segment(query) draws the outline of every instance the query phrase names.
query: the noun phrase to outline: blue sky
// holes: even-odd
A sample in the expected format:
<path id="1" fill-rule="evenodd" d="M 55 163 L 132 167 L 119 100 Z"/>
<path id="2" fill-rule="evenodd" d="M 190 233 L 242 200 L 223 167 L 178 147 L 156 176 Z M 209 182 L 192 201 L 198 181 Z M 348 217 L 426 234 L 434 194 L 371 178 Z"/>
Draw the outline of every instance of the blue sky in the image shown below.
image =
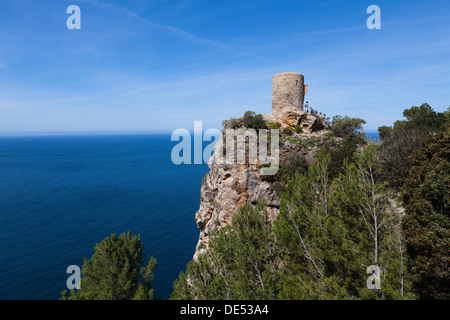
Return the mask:
<path id="1" fill-rule="evenodd" d="M 363 118 L 367 121 L 366 131 L 374 131 L 381 125 L 389 125 L 401 118 L 403 109 L 426 102 L 438 111 L 445 111 L 450 104 L 450 4 L 449 0 L 408 1 L 292 0 L 228 0 L 224 1 L 198 0 L 175 1 L 169 0 L 132 1 L 84 0 L 0 0 L 0 133 L 35 132 L 128 132 L 171 131 L 177 128 L 192 129 L 194 120 L 203 120 L 203 129 L 220 128 L 222 120 L 240 116 L 247 110 L 270 114 L 271 106 L 271 77 L 279 72 L 298 72 L 304 74 L 309 90 L 306 99 L 312 107 L 330 116 L 337 114 Z M 67 30 L 67 7 L 73 3 L 81 8 L 81 30 Z M 373 3 L 381 8 L 381 30 L 368 30 L 366 8 Z"/>

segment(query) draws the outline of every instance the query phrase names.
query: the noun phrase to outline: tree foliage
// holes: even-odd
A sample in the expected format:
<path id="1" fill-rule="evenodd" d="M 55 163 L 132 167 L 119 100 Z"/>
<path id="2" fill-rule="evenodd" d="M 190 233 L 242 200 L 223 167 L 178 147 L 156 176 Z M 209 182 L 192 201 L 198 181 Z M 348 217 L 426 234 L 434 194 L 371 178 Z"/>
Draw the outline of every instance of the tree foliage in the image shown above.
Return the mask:
<path id="1" fill-rule="evenodd" d="M 345 164 L 345 172 L 331 181 L 329 175 L 331 159 L 330 154 L 322 154 L 318 156 L 315 163 L 310 166 L 307 174 L 298 174 L 290 185 L 291 192 L 283 195 L 281 211 L 275 223 L 279 249 L 286 263 L 281 282 L 280 299 L 404 299 L 411 296 L 405 294 L 407 283 L 404 251 L 400 229 L 400 216 L 390 201 L 386 188 L 377 181 L 378 170 L 374 156 L 375 147 L 371 146 L 355 156 L 354 162 Z M 382 271 L 382 289 L 374 292 L 368 289 L 365 284 L 367 277 L 366 271 L 369 265 L 378 265 Z"/>
<path id="2" fill-rule="evenodd" d="M 225 128 L 234 129 L 243 128 L 259 130 L 268 128 L 268 124 L 264 120 L 262 114 L 257 114 L 253 111 L 246 111 L 244 115 L 240 118 L 232 118 L 229 120 L 225 120 L 221 123 Z M 279 128 L 276 123 L 269 123 L 270 127 L 275 128 Z"/>
<path id="3" fill-rule="evenodd" d="M 383 179 L 389 183 L 393 188 L 399 191 L 409 173 L 412 163 L 410 158 L 414 151 L 422 148 L 422 143 L 423 139 L 439 130 L 448 120 L 448 111 L 445 113 L 436 113 L 428 104 L 424 103 L 419 107 L 415 106 L 405 110 L 403 114 L 406 120 L 396 121 L 393 127 L 384 126 L 379 128 L 379 136 L 382 141 L 380 150 L 378 156 L 379 160 L 383 167 Z"/>
<path id="4" fill-rule="evenodd" d="M 410 259 L 410 266 L 413 277 L 413 288 L 420 298 L 427 299 L 449 299 L 450 278 L 449 265 L 450 248 L 450 218 L 449 214 L 450 200 L 450 126 L 448 122 L 445 127 L 435 135 L 428 138 L 423 144 L 423 148 L 415 152 L 412 158 L 412 165 L 410 174 L 405 183 L 402 195 L 405 203 L 407 215 L 404 220 L 404 226 L 407 248 Z"/>
<path id="5" fill-rule="evenodd" d="M 379 179 L 380 167 L 375 159 L 376 146 L 372 145 L 365 148 L 344 164 L 344 172 L 332 178 L 330 172 L 332 157 L 328 152 L 320 152 L 313 163 L 292 177 L 285 192 L 281 192 L 281 204 L 280 213 L 272 225 L 267 217 L 267 213 L 261 204 L 254 209 L 246 205 L 233 217 L 231 226 L 214 231 L 211 235 L 209 249 L 195 261 L 189 263 L 186 274 L 182 273 L 174 285 L 173 299 L 407 299 L 412 297 L 409 288 L 409 280 L 406 268 L 406 257 L 401 230 L 401 214 L 393 200 L 387 186 Z M 367 267 L 375 264 L 381 268 L 381 289 L 373 291 L 367 288 Z"/>
<path id="6" fill-rule="evenodd" d="M 332 125 L 330 126 L 331 132 L 328 136 L 328 138 L 325 142 L 323 148 L 328 151 L 331 157 L 330 168 L 329 167 L 330 178 L 333 178 L 342 173 L 343 173 L 344 163 L 350 161 L 353 155 L 358 148 L 363 146 L 367 143 L 366 136 L 362 130 L 365 123 L 364 119 L 346 117 L 342 117 L 338 115 L 333 117 Z"/>
<path id="7" fill-rule="evenodd" d="M 267 129 L 267 125 L 263 118 L 261 114 L 255 114 L 255 112 L 251 111 L 246 111 L 242 119 L 243 125 L 247 128 L 251 128 L 256 130 L 263 129 Z"/>
<path id="8" fill-rule="evenodd" d="M 81 289 L 77 290 L 71 290 L 69 294 L 64 290 L 62 294 L 62 299 L 77 300 L 150 300 L 154 299 L 154 291 L 151 286 L 156 266 L 156 259 L 150 258 L 146 266 L 142 267 L 144 262 L 143 245 L 140 239 L 140 235 L 136 236 L 132 236 L 129 231 L 118 236 L 114 234 L 106 238 L 94 247 L 95 252 L 90 260 L 84 258 L 84 264 L 82 268 Z"/>
<path id="9" fill-rule="evenodd" d="M 338 115 L 334 116 L 330 128 L 334 135 L 337 137 L 343 138 L 346 142 L 357 144 L 365 144 L 365 135 L 362 130 L 363 126 L 366 122 L 362 119 L 358 118 L 352 118 L 347 116 L 343 117 Z"/>
<path id="10" fill-rule="evenodd" d="M 262 203 L 255 208 L 245 205 L 234 215 L 231 225 L 213 231 L 210 236 L 210 246 L 207 252 L 201 255 L 197 261 L 191 261 L 188 265 L 186 274 L 181 273 L 179 279 L 174 282 L 174 290 L 170 299 L 228 299 L 275 299 L 277 295 L 278 272 L 277 271 L 279 263 L 273 241 L 273 234 L 267 211 Z"/>

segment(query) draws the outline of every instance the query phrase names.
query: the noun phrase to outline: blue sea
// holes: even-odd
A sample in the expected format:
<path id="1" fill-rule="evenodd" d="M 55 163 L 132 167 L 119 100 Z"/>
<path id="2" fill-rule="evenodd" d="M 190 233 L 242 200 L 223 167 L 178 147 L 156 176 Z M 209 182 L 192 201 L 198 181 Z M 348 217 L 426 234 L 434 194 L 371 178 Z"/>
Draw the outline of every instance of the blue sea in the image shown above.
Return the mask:
<path id="1" fill-rule="evenodd" d="M 199 233 L 194 217 L 199 207 L 201 182 L 208 169 L 207 165 L 174 165 L 171 160 L 171 151 L 176 142 L 171 142 L 169 134 L 159 135 L 145 135 L 36 136 L 32 137 L 0 137 L 0 299 L 59 299 L 69 276 L 65 271 L 69 265 L 83 266 L 83 258 L 91 258 L 95 244 L 114 233 L 119 234 L 130 230 L 132 234 L 140 234 L 147 259 L 151 256 L 156 258 L 158 263 L 153 284 L 156 295 L 166 300 L 172 291 L 172 283 L 192 258 Z"/>
<path id="2" fill-rule="evenodd" d="M 158 262 L 153 285 L 157 296 L 167 299 L 172 291 L 174 281 L 192 258 L 199 233 L 195 220 L 195 212 L 199 209 L 201 180 L 209 170 L 206 164 L 196 165 L 174 165 L 171 160 L 171 150 L 179 142 L 171 142 L 169 134 L 147 135 L 36 136 L 32 137 L 0 137 L 0 299 L 60 299 L 61 291 L 66 289 L 67 267 L 71 265 L 83 266 L 83 258 L 91 258 L 95 244 L 114 233 L 119 234 L 130 230 L 132 234 L 140 234 L 147 258 L 153 255 Z M 377 139 L 377 133 L 367 133 Z"/>

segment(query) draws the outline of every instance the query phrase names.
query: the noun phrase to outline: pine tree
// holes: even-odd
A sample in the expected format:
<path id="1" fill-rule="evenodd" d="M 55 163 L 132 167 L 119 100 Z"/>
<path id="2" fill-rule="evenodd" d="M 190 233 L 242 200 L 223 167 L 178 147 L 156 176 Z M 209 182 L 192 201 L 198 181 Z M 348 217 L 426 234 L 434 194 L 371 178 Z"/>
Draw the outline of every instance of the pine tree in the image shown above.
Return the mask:
<path id="1" fill-rule="evenodd" d="M 282 203 L 279 216 L 275 222 L 275 228 L 278 241 L 277 246 L 284 262 L 283 275 L 281 283 L 282 287 L 279 298 L 284 299 L 335 299 L 356 298 L 357 290 L 353 288 L 354 284 L 354 274 L 359 270 L 357 253 L 351 249 L 350 233 L 342 218 L 333 214 L 332 196 L 334 187 L 329 179 L 329 171 L 331 164 L 331 158 L 329 154 L 322 153 L 317 155 L 315 162 L 310 166 L 306 174 L 297 174 L 289 185 L 290 192 L 283 194 L 281 198 Z"/>
<path id="2" fill-rule="evenodd" d="M 352 162 L 345 162 L 344 172 L 330 182 L 329 178 L 331 163 L 330 155 L 323 153 L 318 155 L 306 174 L 297 174 L 290 184 L 288 193 L 282 195 L 282 206 L 275 224 L 277 243 L 284 264 L 280 295 L 281 299 L 404 299 L 412 297 L 407 293 L 408 281 L 406 273 L 404 248 L 400 222 L 401 217 L 395 206 L 385 185 L 379 182 L 379 167 L 375 159 L 376 146 L 368 146 L 354 156 Z M 378 265 L 382 269 L 381 290 L 370 291 L 366 286 L 367 268 L 372 265 Z"/>
<path id="3" fill-rule="evenodd" d="M 142 267 L 144 261 L 143 246 L 139 236 L 131 236 L 130 232 L 127 233 L 123 233 L 118 237 L 114 234 L 106 238 L 94 247 L 95 252 L 90 260 L 84 258 L 84 264 L 82 268 L 82 277 L 80 281 L 80 290 L 71 290 L 69 294 L 65 291 L 62 292 L 62 299 L 79 300 L 150 300 L 154 299 L 154 291 L 151 286 L 156 266 L 156 259 L 150 258 L 146 266 Z"/>
<path id="4" fill-rule="evenodd" d="M 233 217 L 231 225 L 213 231 L 210 235 L 210 245 L 207 252 L 199 256 L 198 261 L 191 261 L 188 265 L 186 274 L 181 273 L 179 279 L 174 282 L 174 291 L 170 299 L 233 299 L 273 299 L 277 298 L 278 268 L 279 262 L 277 258 L 277 253 L 273 244 L 273 236 L 271 224 L 263 204 L 258 204 L 255 209 L 248 205 L 241 208 Z"/>
<path id="5" fill-rule="evenodd" d="M 403 235 L 401 227 L 401 211 L 395 202 L 393 194 L 388 187 L 381 179 L 382 168 L 376 160 L 377 146 L 371 145 L 360 151 L 355 153 L 353 162 L 346 164 L 345 172 L 336 182 L 336 208 L 347 222 L 349 226 L 355 243 L 358 247 L 360 263 L 366 269 L 370 266 L 378 266 L 381 271 L 381 290 L 369 291 L 365 286 L 359 292 L 360 298 L 405 299 L 411 298 L 408 288 L 409 283 L 406 271 L 406 259 Z"/>
<path id="6" fill-rule="evenodd" d="M 404 200 L 407 214 L 403 223 L 407 248 L 410 258 L 409 266 L 413 275 L 413 290 L 423 299 L 449 299 L 450 278 L 449 265 L 450 248 L 450 216 L 449 212 L 450 198 L 450 124 L 448 123 L 441 131 L 424 142 L 423 150 L 416 151 L 412 159 L 412 167 L 408 178 L 405 183 L 402 195 Z"/>
<path id="7" fill-rule="evenodd" d="M 429 104 L 425 103 L 419 107 L 415 106 L 404 110 L 403 115 L 407 120 L 396 121 L 393 127 L 384 126 L 379 128 L 379 135 L 382 140 L 381 146 L 377 156 L 383 167 L 382 175 L 384 180 L 388 182 L 396 191 L 400 191 L 409 173 L 412 164 L 411 157 L 415 150 L 422 149 L 422 141 L 431 134 L 440 130 L 449 119 L 450 113 L 448 110 L 443 113 L 438 113 L 433 110 Z"/>

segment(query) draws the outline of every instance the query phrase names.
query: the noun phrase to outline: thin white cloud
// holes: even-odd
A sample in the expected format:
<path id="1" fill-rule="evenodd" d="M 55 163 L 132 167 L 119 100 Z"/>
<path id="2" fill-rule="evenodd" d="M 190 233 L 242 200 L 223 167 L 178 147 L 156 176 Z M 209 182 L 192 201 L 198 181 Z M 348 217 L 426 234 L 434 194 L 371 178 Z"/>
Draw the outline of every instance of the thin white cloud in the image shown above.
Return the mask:
<path id="1" fill-rule="evenodd" d="M 168 25 L 161 25 L 153 22 L 137 14 L 122 6 L 109 4 L 99 0 L 80 0 L 80 1 L 103 8 L 107 9 L 112 10 L 118 14 L 132 17 L 146 24 L 155 29 L 160 31 L 169 33 L 189 41 L 213 46 L 231 51 L 243 55 L 250 56 L 272 62 L 274 62 L 274 60 L 258 55 L 238 50 L 222 42 L 206 38 L 190 32 L 188 32 L 179 28 Z"/>
<path id="2" fill-rule="evenodd" d="M 102 1 L 96 0 L 80 0 L 83 2 L 102 8 L 108 9 L 113 11 L 119 14 L 132 17 L 150 26 L 155 29 L 173 34 L 179 36 L 188 40 L 212 45 L 222 48 L 233 49 L 221 42 L 205 38 L 200 36 L 183 30 L 172 26 L 164 25 L 160 25 L 140 16 L 137 14 L 124 7 L 119 5 L 106 3 Z"/>

